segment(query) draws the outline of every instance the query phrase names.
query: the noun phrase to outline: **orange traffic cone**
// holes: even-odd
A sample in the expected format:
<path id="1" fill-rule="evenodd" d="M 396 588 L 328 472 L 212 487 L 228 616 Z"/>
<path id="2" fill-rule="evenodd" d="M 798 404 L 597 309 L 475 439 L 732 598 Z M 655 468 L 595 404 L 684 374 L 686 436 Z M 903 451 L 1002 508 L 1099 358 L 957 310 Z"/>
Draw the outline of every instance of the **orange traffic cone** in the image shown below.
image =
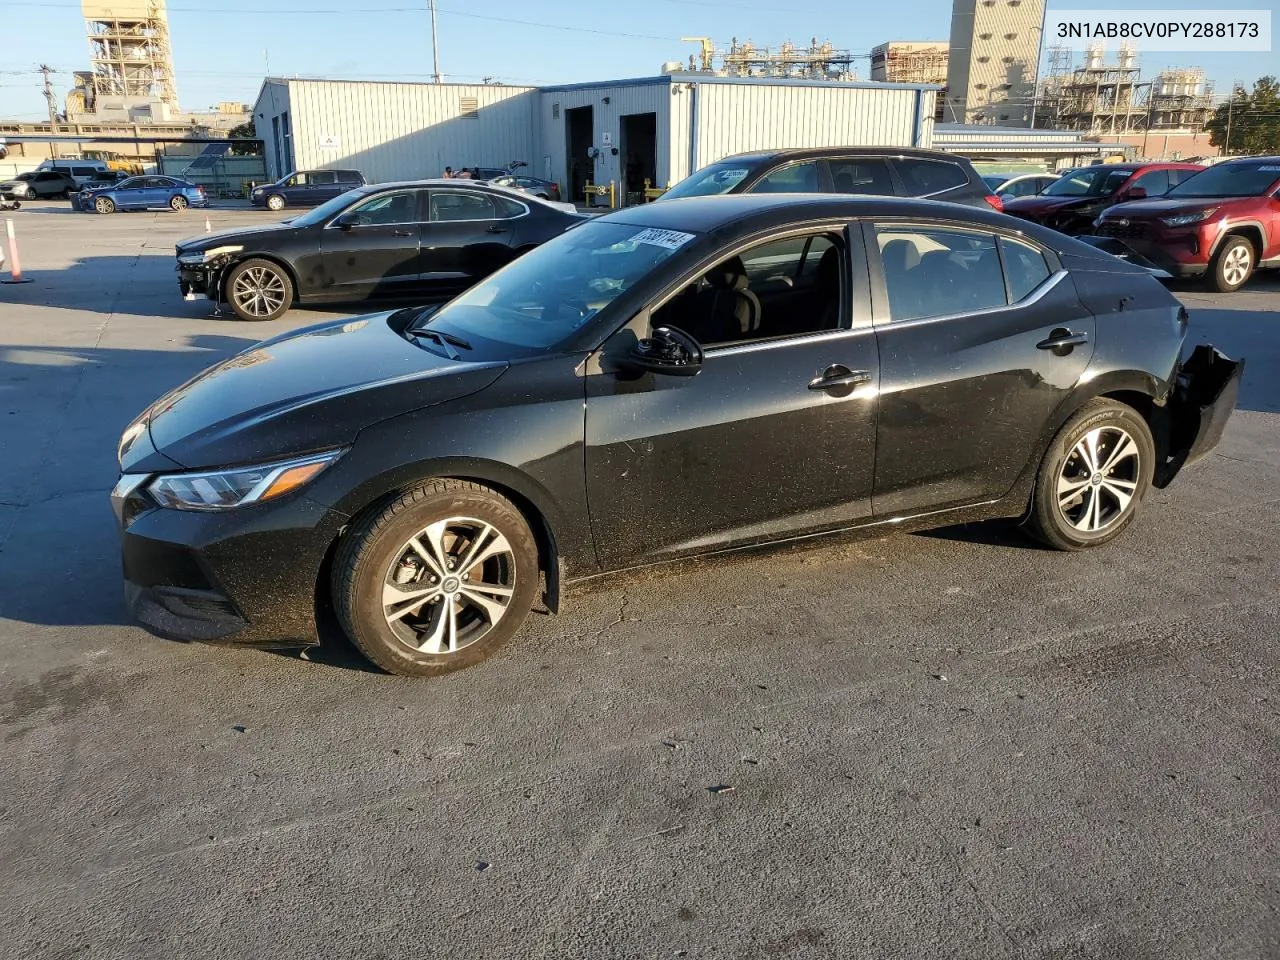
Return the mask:
<path id="1" fill-rule="evenodd" d="M 8 284 L 15 284 L 31 282 L 30 278 L 24 278 L 22 273 L 13 219 L 6 219 L 6 235 L 8 255 L 8 263 L 11 277 L 1 282 Z"/>

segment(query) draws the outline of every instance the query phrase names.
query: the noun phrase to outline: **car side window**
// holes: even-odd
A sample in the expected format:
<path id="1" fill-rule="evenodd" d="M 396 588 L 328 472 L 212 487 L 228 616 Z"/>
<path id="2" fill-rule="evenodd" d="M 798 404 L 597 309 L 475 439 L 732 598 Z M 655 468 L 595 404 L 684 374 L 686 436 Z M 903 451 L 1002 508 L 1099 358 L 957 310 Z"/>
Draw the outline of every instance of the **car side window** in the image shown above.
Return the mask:
<path id="1" fill-rule="evenodd" d="M 1152 170 L 1142 175 L 1130 184 L 1130 189 L 1137 187 L 1144 189 L 1149 196 L 1153 197 L 1162 195 L 1168 191 L 1171 185 L 1168 170 Z"/>
<path id="2" fill-rule="evenodd" d="M 808 161 L 788 165 L 772 171 L 766 175 L 750 189 L 750 193 L 814 193 L 820 190 L 819 161 Z"/>
<path id="3" fill-rule="evenodd" d="M 887 160 L 879 158 L 850 158 L 829 160 L 829 166 L 835 192 L 845 194 L 893 196 L 896 192 Z"/>
<path id="4" fill-rule="evenodd" d="M 497 219 L 513 219 L 524 215 L 527 209 L 518 202 L 510 198 L 498 196 L 493 196 L 491 199 L 495 207 Z"/>
<path id="5" fill-rule="evenodd" d="M 304 186 L 309 184 L 309 179 L 307 174 L 303 173 L 297 173 L 290 177 L 285 186 L 291 187 Z"/>
<path id="6" fill-rule="evenodd" d="M 333 184 L 337 182 L 337 174 L 331 171 L 320 171 L 311 175 L 313 184 Z"/>
<path id="7" fill-rule="evenodd" d="M 896 321 L 937 317 L 1007 306 L 1007 298 L 1004 278 L 994 235 L 985 232 L 918 226 L 876 225 L 876 230 L 891 319 Z"/>
<path id="8" fill-rule="evenodd" d="M 969 180 L 967 173 L 957 164 L 944 161 L 914 158 L 899 158 L 894 161 L 909 196 L 923 196 L 965 186 Z"/>
<path id="9" fill-rule="evenodd" d="M 358 184 L 363 182 L 362 178 L 357 171 L 338 171 L 336 175 L 338 183 L 351 183 Z"/>
<path id="10" fill-rule="evenodd" d="M 1043 253 L 1032 245 L 1000 236 L 999 243 L 1008 285 L 1009 301 L 1015 303 L 1021 301 L 1049 278 L 1051 271 Z"/>
<path id="11" fill-rule="evenodd" d="M 469 221 L 492 220 L 497 218 L 493 199 L 487 194 L 469 191 L 433 190 L 431 194 L 431 207 L 430 218 L 432 222 L 453 221 Z"/>
<path id="12" fill-rule="evenodd" d="M 706 347 L 722 347 L 765 340 L 798 337 L 836 329 L 841 325 L 846 248 L 840 235 L 825 233 L 814 233 L 759 244 L 722 261 L 680 291 L 651 316 L 653 326 L 672 325 L 685 330 Z"/>
<path id="13" fill-rule="evenodd" d="M 416 195 L 413 191 L 398 191 L 378 195 L 357 206 L 349 215 L 357 225 L 391 225 L 418 222 Z"/>

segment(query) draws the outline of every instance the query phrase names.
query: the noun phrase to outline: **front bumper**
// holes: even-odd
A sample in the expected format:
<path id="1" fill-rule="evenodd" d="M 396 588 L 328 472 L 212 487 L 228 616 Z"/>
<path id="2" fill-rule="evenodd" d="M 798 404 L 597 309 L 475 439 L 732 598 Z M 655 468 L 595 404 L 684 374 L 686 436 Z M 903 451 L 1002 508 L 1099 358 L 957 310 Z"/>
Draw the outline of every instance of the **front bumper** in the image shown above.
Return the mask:
<path id="1" fill-rule="evenodd" d="M 156 635 L 178 640 L 227 642 L 263 646 L 286 646 L 317 643 L 315 609 L 317 588 L 328 550 L 348 518 L 299 495 L 284 496 L 280 501 L 215 512 L 183 511 L 157 507 L 145 492 L 143 478 L 125 476 L 111 496 L 121 536 L 125 599 L 133 616 Z"/>
<path id="2" fill-rule="evenodd" d="M 211 263 L 191 264 L 177 263 L 176 268 L 180 292 L 184 298 L 189 300 L 205 298 L 216 299 L 220 288 L 222 274 L 224 266 L 216 262 Z"/>
<path id="3" fill-rule="evenodd" d="M 1209 455 L 1218 445 L 1237 402 L 1240 383 L 1245 364 L 1244 360 L 1232 360 L 1210 345 L 1203 344 L 1196 347 L 1180 368 L 1170 400 L 1163 410 L 1163 422 L 1157 424 L 1166 454 L 1155 475 L 1154 485 L 1159 488 L 1167 486 L 1184 466 L 1191 465 Z"/>

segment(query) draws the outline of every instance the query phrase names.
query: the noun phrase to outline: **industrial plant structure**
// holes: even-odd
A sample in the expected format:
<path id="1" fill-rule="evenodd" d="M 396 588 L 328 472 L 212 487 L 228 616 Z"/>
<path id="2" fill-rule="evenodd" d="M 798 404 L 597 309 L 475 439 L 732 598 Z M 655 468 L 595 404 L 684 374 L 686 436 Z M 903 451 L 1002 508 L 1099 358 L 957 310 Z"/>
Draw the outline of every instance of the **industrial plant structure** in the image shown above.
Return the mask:
<path id="1" fill-rule="evenodd" d="M 1026 126 L 1031 125 L 1045 10 L 1045 0 L 953 0 L 946 102 L 943 114 L 949 120 L 963 123 Z"/>
<path id="2" fill-rule="evenodd" d="M 941 86 L 947 83 L 949 52 L 948 41 L 891 41 L 872 48 L 870 78 L 874 81 L 936 84 Z"/>
<path id="3" fill-rule="evenodd" d="M 131 100 L 159 101 L 175 112 L 179 109 L 165 0 L 82 0 L 82 9 L 90 46 L 91 71 L 76 74 L 78 87 L 82 92 L 84 112 L 92 112 L 101 97 L 116 97 Z"/>
<path id="4" fill-rule="evenodd" d="M 848 81 L 857 79 L 853 66 L 855 57 L 848 49 L 837 49 L 828 41 L 820 42 L 814 37 L 807 48 L 799 47 L 787 40 L 776 49 L 758 46 L 749 40 L 740 43 L 735 36 L 727 50 L 719 50 L 710 37 L 686 37 L 685 41 L 700 43 L 700 55 L 690 55 L 687 72 L 708 73 L 723 77 Z M 683 72 L 680 62 L 673 61 L 666 64 L 665 73 Z"/>

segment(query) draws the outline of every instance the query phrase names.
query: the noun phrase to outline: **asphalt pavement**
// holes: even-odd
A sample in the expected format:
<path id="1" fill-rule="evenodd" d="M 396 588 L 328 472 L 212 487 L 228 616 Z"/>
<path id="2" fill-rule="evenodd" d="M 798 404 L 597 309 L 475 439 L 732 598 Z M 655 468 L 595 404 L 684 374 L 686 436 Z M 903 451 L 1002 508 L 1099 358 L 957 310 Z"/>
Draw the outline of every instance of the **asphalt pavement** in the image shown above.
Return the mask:
<path id="1" fill-rule="evenodd" d="M 335 637 L 307 657 L 162 641 L 130 623 L 122 602 L 116 535 L 107 499 L 119 431 L 155 396 L 251 341 L 331 315 L 300 310 L 269 326 L 211 317 L 211 304 L 180 300 L 173 271 L 173 241 L 205 229 L 206 212 L 78 216 L 60 204 L 28 204 L 13 217 L 30 283 L 0 289 L 0 958 L 540 958 L 789 957 L 1149 960 L 1280 957 L 1280 274 L 1261 278 L 1234 296 L 1178 287 L 1192 314 L 1192 336 L 1249 360 L 1239 406 L 1218 453 L 1151 497 L 1139 523 L 1113 547 L 1075 555 L 1040 550 L 1003 523 L 862 541 L 830 540 L 617 577 L 568 595 L 560 617 L 540 616 L 495 660 L 443 680 L 404 680 L 377 674 Z M 242 209 L 208 212 L 214 230 L 271 216 Z"/>

